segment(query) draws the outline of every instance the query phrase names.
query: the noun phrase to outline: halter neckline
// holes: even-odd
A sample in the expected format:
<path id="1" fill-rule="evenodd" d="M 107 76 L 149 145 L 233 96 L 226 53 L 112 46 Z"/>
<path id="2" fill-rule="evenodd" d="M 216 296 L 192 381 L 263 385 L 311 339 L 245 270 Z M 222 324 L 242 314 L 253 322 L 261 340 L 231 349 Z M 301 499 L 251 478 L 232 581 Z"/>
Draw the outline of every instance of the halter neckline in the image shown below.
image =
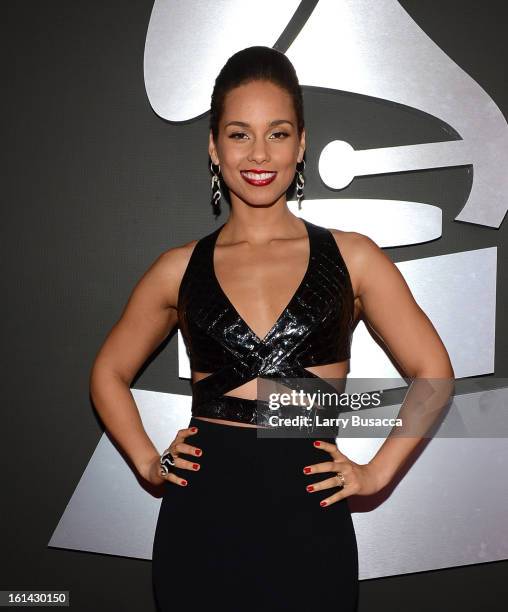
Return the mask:
<path id="1" fill-rule="evenodd" d="M 307 265 L 303 277 L 284 308 L 266 334 L 261 338 L 256 334 L 252 328 L 240 314 L 237 309 L 223 289 L 218 279 L 215 271 L 214 258 L 215 247 L 219 234 L 225 224 L 224 222 L 213 234 L 211 238 L 209 258 L 210 260 L 210 270 L 213 283 L 224 301 L 227 305 L 235 314 L 245 329 L 255 341 L 261 344 L 266 344 L 273 335 L 283 320 L 286 314 L 297 300 L 311 273 L 314 251 L 314 244 L 312 228 L 306 220 L 302 218 L 307 235 L 309 246 L 309 252 Z"/>

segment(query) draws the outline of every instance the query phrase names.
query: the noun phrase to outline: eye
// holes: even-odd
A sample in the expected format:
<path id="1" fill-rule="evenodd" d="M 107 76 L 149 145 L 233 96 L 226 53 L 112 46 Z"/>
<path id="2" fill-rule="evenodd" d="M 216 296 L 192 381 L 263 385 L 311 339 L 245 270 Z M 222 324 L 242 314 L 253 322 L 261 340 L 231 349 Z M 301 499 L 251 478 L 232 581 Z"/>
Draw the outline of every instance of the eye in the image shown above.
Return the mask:
<path id="1" fill-rule="evenodd" d="M 275 139 L 278 140 L 284 139 L 290 136 L 290 134 L 284 131 L 273 132 L 272 136 L 275 136 Z M 243 136 L 247 136 L 247 134 L 242 132 L 234 132 L 229 135 L 229 138 L 237 140 L 244 140 Z"/>
<path id="2" fill-rule="evenodd" d="M 239 132 L 234 132 L 229 135 L 229 138 L 240 140 L 242 139 L 240 138 L 236 138 L 236 136 L 241 136 L 245 135 L 245 133 Z"/>
<path id="3" fill-rule="evenodd" d="M 289 136 L 289 134 L 288 133 L 283 131 L 278 131 L 280 132 L 276 132 L 272 135 L 283 135 L 284 137 L 284 138 Z M 278 139 L 282 139 L 280 138 L 275 138 Z"/>

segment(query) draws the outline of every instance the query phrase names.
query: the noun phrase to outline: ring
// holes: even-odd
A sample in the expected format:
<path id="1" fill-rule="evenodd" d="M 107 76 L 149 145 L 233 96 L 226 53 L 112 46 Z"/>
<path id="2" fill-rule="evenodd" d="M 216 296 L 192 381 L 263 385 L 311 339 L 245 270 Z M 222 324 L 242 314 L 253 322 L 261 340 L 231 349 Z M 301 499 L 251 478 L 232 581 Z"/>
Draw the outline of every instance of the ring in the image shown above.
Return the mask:
<path id="1" fill-rule="evenodd" d="M 346 485 L 344 475 L 340 471 L 336 473 L 337 477 L 340 479 L 341 483 L 341 485 L 339 486 L 344 487 Z"/>
<path id="2" fill-rule="evenodd" d="M 161 455 L 160 460 L 161 469 L 164 475 L 169 474 L 169 467 L 175 466 L 175 458 L 172 454 L 168 449 Z"/>

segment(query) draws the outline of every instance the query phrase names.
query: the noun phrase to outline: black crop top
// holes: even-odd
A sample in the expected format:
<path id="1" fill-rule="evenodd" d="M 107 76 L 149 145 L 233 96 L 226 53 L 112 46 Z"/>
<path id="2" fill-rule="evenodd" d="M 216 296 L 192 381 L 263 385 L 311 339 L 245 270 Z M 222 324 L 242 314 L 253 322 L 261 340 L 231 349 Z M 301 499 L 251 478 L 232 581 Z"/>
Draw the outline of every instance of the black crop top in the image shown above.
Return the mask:
<path id="1" fill-rule="evenodd" d="M 302 218 L 307 229 L 310 252 L 308 266 L 302 281 L 278 319 L 263 339 L 259 338 L 241 317 L 222 289 L 215 274 L 213 259 L 216 239 L 225 223 L 196 243 L 181 281 L 178 296 L 178 320 L 192 370 L 211 374 L 192 384 L 192 416 L 203 416 L 263 425 L 270 411 L 263 416 L 259 401 L 223 395 L 256 377 L 286 379 L 320 378 L 304 367 L 330 364 L 349 359 L 354 320 L 354 295 L 348 270 L 331 232 Z"/>

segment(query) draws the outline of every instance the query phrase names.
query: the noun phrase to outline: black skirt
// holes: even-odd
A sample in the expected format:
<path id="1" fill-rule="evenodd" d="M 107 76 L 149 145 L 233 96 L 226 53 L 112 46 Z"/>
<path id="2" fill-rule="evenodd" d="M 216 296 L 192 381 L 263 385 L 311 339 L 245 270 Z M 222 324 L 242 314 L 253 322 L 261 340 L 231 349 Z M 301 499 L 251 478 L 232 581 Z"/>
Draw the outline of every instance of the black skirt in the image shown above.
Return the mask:
<path id="1" fill-rule="evenodd" d="M 331 455 L 313 445 L 314 438 L 258 438 L 256 428 L 226 425 L 202 420 L 192 417 L 188 426 L 197 426 L 199 432 L 187 438 L 187 443 L 202 448 L 203 456 L 195 458 L 202 468 L 196 472 L 173 467 L 174 472 L 188 481 L 186 488 L 166 481 L 153 542 L 152 571 L 154 593 L 159 612 L 172 612 L 177 609 L 202 612 L 210 606 L 225 612 L 275 611 L 308 612 L 315 609 L 351 612 L 356 611 L 358 591 L 358 562 L 356 538 L 347 498 L 323 508 L 318 503 L 339 489 L 329 489 L 312 493 L 306 492 L 306 486 L 329 477 L 330 473 L 304 475 L 303 468 L 308 465 L 328 461 Z M 333 443 L 334 438 L 318 438 Z"/>

